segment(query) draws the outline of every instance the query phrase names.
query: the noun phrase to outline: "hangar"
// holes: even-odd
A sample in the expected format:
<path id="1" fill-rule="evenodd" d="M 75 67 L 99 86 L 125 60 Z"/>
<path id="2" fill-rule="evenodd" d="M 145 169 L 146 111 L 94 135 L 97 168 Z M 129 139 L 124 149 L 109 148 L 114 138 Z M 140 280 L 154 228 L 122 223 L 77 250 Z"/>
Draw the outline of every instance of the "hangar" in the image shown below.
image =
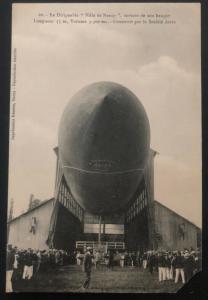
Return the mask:
<path id="1" fill-rule="evenodd" d="M 70 251 L 90 245 L 94 248 L 103 246 L 105 251 L 109 249 L 128 249 L 132 251 L 152 249 L 169 249 L 198 248 L 200 241 L 200 229 L 189 221 L 175 213 L 157 201 L 154 196 L 154 159 L 156 152 L 150 148 L 150 125 L 145 109 L 137 96 L 124 86 L 113 82 L 96 82 L 83 88 L 71 98 L 65 108 L 60 122 L 58 138 L 58 146 L 54 149 L 57 158 L 54 197 L 35 206 L 20 216 L 8 222 L 8 243 L 23 248 L 29 247 L 42 249 L 49 248 L 65 249 Z"/>
<path id="2" fill-rule="evenodd" d="M 131 251 L 144 251 L 150 249 L 164 249 L 168 250 L 177 249 L 181 250 L 191 247 L 195 249 L 201 246 L 201 229 L 194 224 L 154 199 L 154 159 L 156 152 L 150 149 L 148 162 L 144 171 L 143 177 L 137 190 L 131 200 L 124 209 L 115 213 L 107 215 L 101 218 L 100 216 L 89 212 L 79 205 L 72 195 L 66 181 L 60 165 L 59 152 L 58 147 L 54 148 L 57 158 L 56 175 L 54 197 L 50 199 L 43 201 L 32 207 L 26 212 L 8 221 L 8 243 L 21 248 L 46 249 L 50 248 L 63 249 L 69 251 L 73 251 L 77 248 L 82 249 L 89 245 L 94 248 L 103 247 L 105 252 L 109 249 L 116 249 L 118 250 L 127 249 Z"/>

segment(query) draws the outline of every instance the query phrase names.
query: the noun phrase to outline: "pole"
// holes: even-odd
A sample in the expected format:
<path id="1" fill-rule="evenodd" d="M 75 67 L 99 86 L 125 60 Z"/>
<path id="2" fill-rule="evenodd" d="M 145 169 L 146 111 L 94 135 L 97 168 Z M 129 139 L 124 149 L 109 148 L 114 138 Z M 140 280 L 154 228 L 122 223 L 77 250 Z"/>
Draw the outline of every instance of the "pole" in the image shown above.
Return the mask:
<path id="1" fill-rule="evenodd" d="M 101 239 L 101 228 L 102 222 L 101 224 L 102 220 L 102 218 L 100 215 L 99 220 L 99 228 L 98 241 L 98 245 L 100 249 Z"/>

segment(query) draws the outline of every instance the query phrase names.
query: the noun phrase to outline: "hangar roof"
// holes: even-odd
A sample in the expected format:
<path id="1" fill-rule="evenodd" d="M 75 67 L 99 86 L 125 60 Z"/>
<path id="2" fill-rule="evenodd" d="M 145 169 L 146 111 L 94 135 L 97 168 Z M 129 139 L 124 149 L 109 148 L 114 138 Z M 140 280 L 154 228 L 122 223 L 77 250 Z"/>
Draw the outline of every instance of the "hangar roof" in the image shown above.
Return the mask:
<path id="1" fill-rule="evenodd" d="M 168 210 L 172 213 L 178 216 L 184 220 L 184 221 L 189 223 L 193 226 L 201 230 L 201 228 L 186 218 L 177 213 L 166 206 L 160 202 L 156 200 L 154 200 L 155 203 L 163 207 Z"/>
<path id="2" fill-rule="evenodd" d="M 16 217 L 15 217 L 6 223 L 11 223 L 15 220 L 22 217 L 22 216 L 26 215 L 31 212 L 37 209 L 53 200 L 55 199 L 53 198 L 51 198 L 46 200 L 40 201 L 42 202 L 38 205 L 29 210 L 28 210 L 25 212 L 21 214 Z"/>
<path id="3" fill-rule="evenodd" d="M 22 217 L 22 216 L 26 215 L 31 212 L 39 208 L 44 205 L 45 205 L 51 201 L 55 200 L 53 199 L 55 198 L 52 198 L 45 200 L 40 203 L 40 204 L 33 208 L 23 213 L 18 216 L 13 218 L 12 220 L 8 221 L 8 223 L 10 223 L 17 219 Z M 177 213 L 166 206 L 160 202 L 156 200 L 153 201 L 158 205 L 163 207 L 168 210 L 172 213 L 178 216 L 184 220 L 184 221 L 189 223 L 193 226 L 201 230 L 201 228 L 186 218 Z"/>

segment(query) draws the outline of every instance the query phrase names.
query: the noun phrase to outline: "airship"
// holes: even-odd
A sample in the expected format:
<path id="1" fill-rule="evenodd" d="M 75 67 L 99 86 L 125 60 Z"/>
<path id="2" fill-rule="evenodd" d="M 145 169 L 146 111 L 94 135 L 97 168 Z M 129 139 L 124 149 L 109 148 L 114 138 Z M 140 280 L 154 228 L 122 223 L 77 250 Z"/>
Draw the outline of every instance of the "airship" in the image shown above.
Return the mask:
<path id="1" fill-rule="evenodd" d="M 58 136 L 58 142 L 60 161 L 66 181 L 72 195 L 79 204 L 90 213 L 101 215 L 107 215 L 123 210 L 136 191 L 142 178 L 147 161 L 150 147 L 150 127 L 148 117 L 142 104 L 135 94 L 125 87 L 119 84 L 112 82 L 97 82 L 86 86 L 79 91 L 71 98 L 66 106 L 60 121 Z"/>

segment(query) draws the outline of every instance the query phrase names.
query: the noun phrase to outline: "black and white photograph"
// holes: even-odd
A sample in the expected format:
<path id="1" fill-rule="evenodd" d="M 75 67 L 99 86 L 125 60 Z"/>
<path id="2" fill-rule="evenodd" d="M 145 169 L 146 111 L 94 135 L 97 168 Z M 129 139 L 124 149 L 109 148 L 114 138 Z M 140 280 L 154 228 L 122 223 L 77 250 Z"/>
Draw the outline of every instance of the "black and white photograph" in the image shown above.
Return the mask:
<path id="1" fill-rule="evenodd" d="M 201 3 L 16 3 L 12 7 L 12 28 L 9 141 L 9 168 L 7 236 L 6 293 L 35 292 L 88 293 L 176 293 L 202 270 L 202 176 L 201 119 Z"/>

